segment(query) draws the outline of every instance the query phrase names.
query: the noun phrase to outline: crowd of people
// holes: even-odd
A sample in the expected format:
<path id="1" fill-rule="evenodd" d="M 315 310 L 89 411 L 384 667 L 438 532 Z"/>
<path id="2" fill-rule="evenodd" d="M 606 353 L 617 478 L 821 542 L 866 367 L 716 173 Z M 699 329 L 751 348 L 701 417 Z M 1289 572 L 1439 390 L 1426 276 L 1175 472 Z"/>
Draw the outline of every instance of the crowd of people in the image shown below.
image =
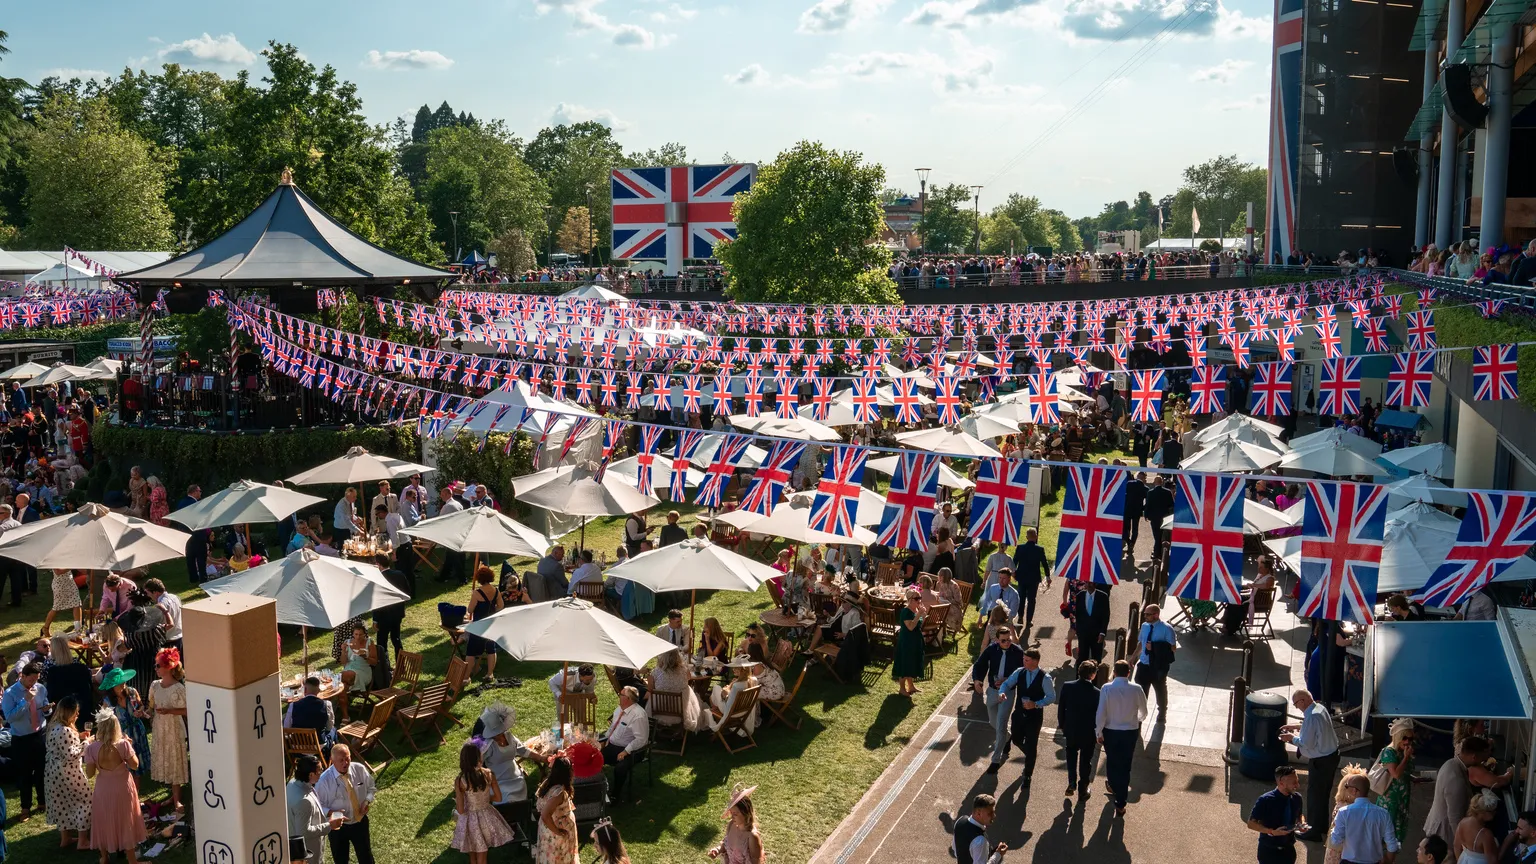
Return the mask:
<path id="1" fill-rule="evenodd" d="M 1154 281 L 1160 279 L 1222 278 L 1247 275 L 1252 267 L 1263 262 L 1261 257 L 1232 251 L 1183 250 L 1056 253 L 1043 256 L 1034 252 L 1010 256 L 931 256 L 898 259 L 890 267 L 889 274 L 902 290 L 940 290 L 965 286 L 1010 286 L 1048 284 L 1135 281 Z"/>
<path id="2" fill-rule="evenodd" d="M 1480 252 L 1476 242 L 1468 241 L 1452 244 L 1448 249 L 1439 249 L 1433 243 L 1415 251 L 1409 270 L 1429 276 L 1459 280 L 1471 285 L 1497 285 L 1530 286 L 1536 279 L 1536 239 L 1524 247 L 1512 246 L 1489 247 Z"/>

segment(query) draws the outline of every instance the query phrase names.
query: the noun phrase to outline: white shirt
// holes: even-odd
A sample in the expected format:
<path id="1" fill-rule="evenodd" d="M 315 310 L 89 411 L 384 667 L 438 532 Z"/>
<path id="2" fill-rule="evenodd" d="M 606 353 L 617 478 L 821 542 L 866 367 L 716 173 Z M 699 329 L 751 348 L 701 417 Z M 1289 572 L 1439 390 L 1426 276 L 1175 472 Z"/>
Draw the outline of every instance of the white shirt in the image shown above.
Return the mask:
<path id="1" fill-rule="evenodd" d="M 600 583 L 602 582 L 602 571 L 595 562 L 588 562 L 582 564 L 573 571 L 568 587 L 568 596 L 575 596 L 577 585 L 584 581 L 594 580 Z"/>
<path id="2" fill-rule="evenodd" d="M 988 857 L 989 844 L 984 834 L 973 839 L 968 850 L 970 861 L 960 864 L 1000 864 L 1003 860 L 1003 853 L 999 851 Z M 978 827 L 983 827 L 968 815 L 966 818 Z"/>
<path id="3" fill-rule="evenodd" d="M 547 682 L 549 688 L 557 703 L 563 692 L 567 695 L 584 693 L 589 694 L 594 693 L 595 678 L 593 684 L 583 685 L 578 678 L 571 680 L 569 684 L 565 684 L 565 672 L 563 668 L 550 677 Z"/>
<path id="4" fill-rule="evenodd" d="M 400 544 L 400 538 L 398 533 L 401 528 L 406 527 L 403 516 L 398 511 L 388 513 L 384 522 L 384 528 L 389 538 L 392 547 L 398 547 Z"/>
<path id="5" fill-rule="evenodd" d="M 337 530 L 354 531 L 358 529 L 355 523 L 355 504 L 343 498 L 336 505 L 333 516 L 333 528 Z"/>
<path id="6" fill-rule="evenodd" d="M 167 622 L 166 626 L 165 639 L 169 641 L 182 639 L 182 603 L 179 597 L 168 591 L 161 594 L 156 603 L 164 612 Z"/>
<path id="7" fill-rule="evenodd" d="M 988 585 L 995 581 L 994 574 L 1004 568 L 1012 568 L 1013 564 L 1012 559 L 1009 555 L 1000 550 L 994 552 L 989 555 L 986 561 L 986 569 L 989 580 Z"/>
<path id="8" fill-rule="evenodd" d="M 1106 730 L 1138 730 L 1147 714 L 1146 693 L 1127 677 L 1117 677 L 1102 688 L 1096 716 L 1096 724 L 1099 736 Z"/>
<path id="9" fill-rule="evenodd" d="M 958 518 L 952 513 L 946 516 L 942 511 L 936 515 L 933 524 L 933 530 L 936 535 L 940 528 L 948 528 L 950 538 L 954 539 L 959 537 Z"/>
<path id="10" fill-rule="evenodd" d="M 354 813 L 351 804 L 351 799 L 334 766 L 326 768 L 315 785 L 314 791 L 326 813 L 342 811 L 345 823 L 352 824 L 359 820 L 358 814 Z M 366 767 L 360 761 L 352 761 L 346 774 L 360 805 L 367 806 L 374 801 L 376 794 L 375 780 Z"/>
<path id="11" fill-rule="evenodd" d="M 645 748 L 648 742 L 649 730 L 649 722 L 645 709 L 636 702 L 627 708 L 620 707 L 615 709 L 608 728 L 607 743 L 620 747 L 632 754 Z"/>

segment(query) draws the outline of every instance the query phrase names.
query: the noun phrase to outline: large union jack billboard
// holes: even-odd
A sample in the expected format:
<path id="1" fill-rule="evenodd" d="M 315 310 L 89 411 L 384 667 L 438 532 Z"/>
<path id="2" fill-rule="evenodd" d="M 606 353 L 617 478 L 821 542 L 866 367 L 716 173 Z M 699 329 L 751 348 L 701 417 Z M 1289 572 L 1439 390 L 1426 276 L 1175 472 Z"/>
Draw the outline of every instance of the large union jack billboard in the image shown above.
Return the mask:
<path id="1" fill-rule="evenodd" d="M 1299 188 L 1298 177 L 1301 143 L 1301 111 L 1304 33 L 1304 0 L 1276 0 L 1274 22 L 1272 78 L 1270 116 L 1268 212 L 1266 230 L 1266 252 L 1272 257 L 1277 251 L 1283 258 L 1297 248 L 1295 241 L 1296 211 Z"/>
<path id="2" fill-rule="evenodd" d="M 660 260 L 680 265 L 684 259 L 711 259 L 716 242 L 737 236 L 732 209 L 736 195 L 749 191 L 755 179 L 756 164 L 740 164 L 614 169 L 611 174 L 612 212 L 612 257 L 616 259 Z"/>

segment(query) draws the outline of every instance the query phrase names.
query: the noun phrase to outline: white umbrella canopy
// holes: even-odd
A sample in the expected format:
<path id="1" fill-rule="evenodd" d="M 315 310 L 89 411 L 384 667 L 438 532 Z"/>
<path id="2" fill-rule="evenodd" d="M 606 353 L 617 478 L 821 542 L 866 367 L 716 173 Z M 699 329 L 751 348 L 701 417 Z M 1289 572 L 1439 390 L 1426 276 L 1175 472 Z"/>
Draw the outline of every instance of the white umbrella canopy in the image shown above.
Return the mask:
<path id="1" fill-rule="evenodd" d="M 48 366 L 34 362 L 26 362 L 0 373 L 0 380 L 7 380 L 28 381 L 48 371 Z"/>
<path id="2" fill-rule="evenodd" d="M 742 414 L 729 416 L 729 421 L 732 425 L 759 434 L 777 437 L 826 442 L 840 442 L 843 438 L 836 430 L 803 416 L 792 418 L 780 418 L 775 415 L 763 414 L 755 418 Z"/>
<path id="3" fill-rule="evenodd" d="M 1426 502 L 1432 504 L 1441 504 L 1454 507 L 1468 507 L 1468 498 L 1466 494 L 1453 490 L 1427 474 L 1416 474 L 1409 477 L 1386 484 L 1390 503 L 1400 506 L 1409 502 Z"/>
<path id="4" fill-rule="evenodd" d="M 288 478 L 288 482 L 299 485 L 352 484 L 392 479 L 417 473 L 433 472 L 435 468 L 408 462 L 390 457 L 373 454 L 361 447 L 354 446 L 343 456 Z"/>
<path id="5" fill-rule="evenodd" d="M 409 601 L 410 597 L 392 586 L 375 566 L 340 558 L 320 555 L 305 547 L 283 558 L 204 583 L 201 587 L 210 595 L 234 592 L 276 600 L 278 623 L 308 627 L 334 628 L 351 619 L 385 607 Z"/>
<path id="6" fill-rule="evenodd" d="M 1252 444 L 1231 438 L 1225 438 L 1217 442 L 1210 443 L 1200 452 L 1181 461 L 1179 467 L 1184 469 L 1232 473 L 1262 470 L 1280 461 L 1283 454 Z"/>
<path id="7" fill-rule="evenodd" d="M 977 411 L 962 417 L 959 424 L 961 430 L 979 439 L 991 439 L 1019 433 L 1020 428 L 1017 422 L 1008 419 L 1000 413 Z"/>
<path id="8" fill-rule="evenodd" d="M 1439 479 L 1449 479 L 1454 477 L 1455 469 L 1455 450 L 1442 442 L 1429 444 L 1395 450 L 1380 455 L 1379 459 L 1415 473 L 1426 474 Z"/>
<path id="9" fill-rule="evenodd" d="M 725 440 L 725 435 L 718 433 L 706 434 L 700 443 L 692 461 L 692 465 L 706 466 L 712 462 L 716 453 Z M 736 467 L 746 469 L 756 469 L 768 456 L 768 450 L 750 443 Z"/>
<path id="10" fill-rule="evenodd" d="M 524 492 L 518 485 L 519 479 L 527 479 L 536 475 L 512 480 L 518 500 L 529 505 L 572 516 L 591 517 L 621 515 L 643 511 L 661 503 L 657 497 L 640 493 L 637 488 L 619 477 L 605 474 L 599 482 L 594 469 L 583 466 L 561 466 L 555 477 Z"/>
<path id="11" fill-rule="evenodd" d="M 1298 451 L 1325 448 L 1347 448 L 1369 458 L 1374 458 L 1381 453 L 1381 445 L 1362 436 L 1349 433 L 1340 427 L 1334 427 L 1296 438 L 1290 442 L 1291 450 Z"/>
<path id="12" fill-rule="evenodd" d="M 1420 589 L 1444 560 L 1456 541 L 1459 525 L 1394 521 L 1390 517 L 1384 535 L 1382 559 L 1378 574 L 1377 593 Z M 1302 538 L 1295 536 L 1265 541 L 1265 546 L 1279 555 L 1294 572 L 1299 572 Z M 1522 556 L 1494 580 L 1499 582 L 1536 579 L 1536 561 Z"/>
<path id="13" fill-rule="evenodd" d="M 896 434 L 896 441 L 913 448 L 956 455 L 980 457 L 1001 457 L 1000 452 L 990 444 L 968 433 L 953 427 L 938 427 L 934 428 L 910 431 Z"/>
<path id="14" fill-rule="evenodd" d="M 1208 441 L 1234 431 L 1247 428 L 1250 432 L 1244 433 L 1250 435 L 1252 430 L 1261 431 L 1272 439 L 1277 439 L 1284 430 L 1281 426 L 1256 419 L 1244 414 L 1232 414 L 1197 432 L 1196 439 L 1202 441 Z"/>
<path id="15" fill-rule="evenodd" d="M 1244 502 L 1243 508 L 1245 533 L 1260 534 L 1295 526 L 1295 522 L 1288 515 L 1259 501 L 1249 500 Z"/>
<path id="16" fill-rule="evenodd" d="M 939 467 L 938 482 L 940 486 L 961 490 L 973 488 L 975 484 L 964 476 L 960 475 L 944 463 L 940 462 Z M 868 459 L 865 464 L 866 470 L 872 470 L 889 475 L 893 475 L 898 465 L 899 455 L 893 454 L 885 457 Z"/>
<path id="17" fill-rule="evenodd" d="M 124 361 L 114 359 L 104 356 L 98 357 L 86 364 L 86 368 L 96 368 L 114 375 L 120 372 L 124 365 Z"/>
<path id="18" fill-rule="evenodd" d="M 669 488 L 675 473 L 674 460 L 670 455 L 656 454 L 653 470 L 653 483 L 655 488 Z M 613 474 L 638 487 L 638 457 L 632 456 L 610 463 L 607 469 L 608 473 Z M 686 487 L 693 488 L 704 482 L 705 475 L 694 463 L 686 470 L 684 482 Z"/>
<path id="19" fill-rule="evenodd" d="M 595 418 L 599 416 L 577 405 L 550 398 L 541 393 L 535 393 L 527 383 L 520 380 L 487 394 L 464 410 L 459 417 L 449 424 L 450 431 L 461 430 L 476 433 L 528 431 L 543 431 L 551 413 L 557 417 L 548 430 L 553 434 L 561 433 L 573 426 L 578 417 Z M 527 420 L 523 421 L 524 409 L 533 409 Z"/>
<path id="20" fill-rule="evenodd" d="M 325 499 L 293 490 L 241 479 L 225 489 L 204 498 L 194 504 L 171 513 L 165 518 L 180 524 L 193 531 L 241 524 L 278 522 L 307 506 L 323 503 Z"/>
<path id="21" fill-rule="evenodd" d="M 570 290 L 558 296 L 563 299 L 599 300 L 609 302 L 627 304 L 631 301 L 625 296 L 595 284 L 589 284 Z"/>
<path id="22" fill-rule="evenodd" d="M 1257 426 L 1244 424 L 1229 425 L 1224 431 L 1217 434 L 1206 434 L 1205 430 L 1196 434 L 1196 441 L 1202 446 L 1209 446 L 1227 439 L 1239 441 L 1283 454 L 1292 449 L 1277 437 Z"/>
<path id="23" fill-rule="evenodd" d="M 884 495 L 867 488 L 861 488 L 854 524 L 866 527 L 878 525 L 882 520 L 887 501 Z M 812 490 L 793 494 L 788 497 L 791 502 L 802 502 L 809 506 L 814 499 L 816 493 Z"/>
<path id="24" fill-rule="evenodd" d="M 811 529 L 809 523 L 811 509 L 811 497 L 782 502 L 776 505 L 769 516 L 765 517 L 749 511 L 739 510 L 717 516 L 716 521 L 725 523 L 745 532 L 810 544 L 849 544 L 868 545 L 875 542 L 875 534 L 867 529 L 856 526 L 853 530 L 854 537 L 845 537 Z"/>
<path id="25" fill-rule="evenodd" d="M 725 590 L 754 592 L 768 579 L 783 575 L 771 567 L 705 540 L 690 539 L 635 555 L 606 571 L 605 576 L 623 578 L 656 592 L 688 590 Z"/>
<path id="26" fill-rule="evenodd" d="M 1068 402 L 1090 403 L 1095 402 L 1095 397 L 1078 391 L 1066 386 L 1060 386 L 1058 394 L 1058 400 Z"/>
<path id="27" fill-rule="evenodd" d="M 578 599 L 564 598 L 548 602 L 512 607 L 466 625 L 465 632 L 491 641 L 517 660 L 596 664 L 640 668 L 654 658 L 676 648 L 671 643 Z"/>
<path id="28" fill-rule="evenodd" d="M 119 514 L 98 503 L 87 503 L 70 516 L 44 520 L 8 531 L 0 541 L 0 556 L 40 569 L 128 570 L 184 556 L 191 534 Z"/>
<path id="29" fill-rule="evenodd" d="M 22 386 L 30 388 L 78 380 L 89 380 L 94 378 L 100 370 L 68 364 L 58 363 L 49 368 L 44 372 L 24 382 Z"/>
<path id="30" fill-rule="evenodd" d="M 1278 464 L 1285 469 L 1308 471 L 1333 477 L 1362 475 L 1371 476 L 1390 476 L 1390 472 L 1375 462 L 1372 458 L 1346 446 L 1321 446 L 1290 452 Z"/>
<path id="31" fill-rule="evenodd" d="M 491 554 L 537 558 L 543 556 L 552 543 L 550 539 L 539 532 L 488 507 L 470 507 L 450 514 L 420 521 L 417 525 L 400 529 L 399 534 L 424 539 L 459 552 Z"/>
<path id="32" fill-rule="evenodd" d="M 1387 524 L 1423 524 L 1451 531 L 1459 531 L 1460 520 L 1450 515 L 1430 504 L 1422 502 L 1414 502 L 1398 509 L 1389 511 L 1386 517 Z"/>
<path id="33" fill-rule="evenodd" d="M 1034 423 L 1034 411 L 1027 399 L 1011 398 L 1026 392 L 1021 390 L 994 403 L 976 407 L 972 413 L 974 415 L 983 415 L 1015 424 Z"/>

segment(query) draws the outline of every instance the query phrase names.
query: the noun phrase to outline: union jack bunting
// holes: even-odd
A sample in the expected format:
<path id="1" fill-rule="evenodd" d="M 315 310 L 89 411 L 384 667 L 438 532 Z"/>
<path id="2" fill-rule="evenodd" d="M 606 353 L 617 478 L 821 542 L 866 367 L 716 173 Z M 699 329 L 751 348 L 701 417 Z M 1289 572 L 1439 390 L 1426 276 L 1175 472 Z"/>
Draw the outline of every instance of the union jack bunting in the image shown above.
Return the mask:
<path id="1" fill-rule="evenodd" d="M 834 395 L 833 390 L 836 380 L 815 375 L 812 379 L 813 391 L 811 405 L 812 418 L 819 422 L 825 422 L 829 416 Z"/>
<path id="2" fill-rule="evenodd" d="M 1482 317 L 1486 319 L 1492 319 L 1498 317 L 1506 303 L 1504 300 L 1492 299 L 1478 302 L 1476 305 Z"/>
<path id="3" fill-rule="evenodd" d="M 852 399 L 855 421 L 862 424 L 879 422 L 877 387 L 878 379 L 871 376 L 864 376 L 853 379 Z"/>
<path id="4" fill-rule="evenodd" d="M 746 406 L 745 413 L 747 417 L 754 418 L 760 416 L 762 403 L 765 398 L 765 381 L 756 372 L 750 372 L 744 377 L 743 399 Z"/>
<path id="5" fill-rule="evenodd" d="M 1499 400 L 1514 399 L 1518 397 L 1518 346 L 1512 343 L 1475 347 L 1472 368 L 1475 400 Z"/>
<path id="6" fill-rule="evenodd" d="M 1419 352 L 1401 352 L 1393 355 L 1393 364 L 1387 379 L 1387 389 L 1383 400 L 1385 404 L 1396 406 L 1419 407 L 1429 406 L 1434 371 L 1433 366 L 1434 352 Z"/>
<path id="7" fill-rule="evenodd" d="M 1169 550 L 1169 593 L 1185 599 L 1237 603 L 1244 556 L 1244 484 L 1239 476 L 1220 474 L 1185 474 L 1178 476 Z"/>
<path id="8" fill-rule="evenodd" d="M 1384 352 L 1388 351 L 1388 333 L 1383 317 L 1369 317 L 1361 326 L 1361 332 L 1366 341 L 1366 348 L 1369 351 Z"/>
<path id="9" fill-rule="evenodd" d="M 637 488 L 643 494 L 654 494 L 654 467 L 657 457 L 660 439 L 665 431 L 663 427 L 647 425 L 640 429 L 640 446 L 636 456 L 637 474 Z"/>
<path id="10" fill-rule="evenodd" d="M 711 386 L 712 402 L 712 412 L 718 416 L 729 415 L 732 411 L 732 399 L 729 384 L 729 376 L 725 373 L 719 373 L 713 378 Z"/>
<path id="11" fill-rule="evenodd" d="M 847 446 L 833 447 L 814 497 L 808 527 L 812 530 L 850 538 L 854 536 L 864 465 L 868 452 L 866 448 Z"/>
<path id="12" fill-rule="evenodd" d="M 1122 559 L 1125 487 L 1125 472 L 1096 466 L 1067 466 L 1066 496 L 1061 515 L 1057 549 L 1056 574 L 1059 578 L 1109 585 L 1118 584 L 1118 570 Z"/>
<path id="13" fill-rule="evenodd" d="M 1321 394 L 1318 410 L 1320 414 L 1337 416 L 1358 414 L 1359 408 L 1362 376 L 1361 357 L 1342 357 L 1335 359 L 1325 359 L 1322 363 L 1318 387 Z"/>
<path id="14" fill-rule="evenodd" d="M 1058 404 L 1058 385 L 1054 372 L 1043 370 L 1030 375 L 1028 401 L 1033 410 L 1034 422 L 1042 424 L 1059 423 L 1060 419 Z"/>
<path id="15" fill-rule="evenodd" d="M 1352 620 L 1365 624 L 1371 624 L 1381 557 L 1388 494 L 1384 486 L 1342 482 L 1310 481 L 1304 511 L 1301 556 L 1301 600 L 1296 614 L 1306 617 L 1340 621 Z"/>
<path id="16" fill-rule="evenodd" d="M 1030 465 L 1027 459 L 986 458 L 981 460 L 973 492 L 970 529 L 971 536 L 1004 544 L 1015 544 L 1022 532 L 1025 509 L 1029 488 Z"/>
<path id="17" fill-rule="evenodd" d="M 1267 416 L 1287 416 L 1291 413 L 1292 395 L 1292 363 L 1272 362 L 1257 365 L 1252 385 L 1252 396 L 1250 408 L 1251 413 Z"/>
<path id="18" fill-rule="evenodd" d="M 764 516 L 770 515 L 790 480 L 795 466 L 805 448 L 805 442 L 780 440 L 773 444 L 766 458 L 762 460 L 741 502 L 741 509 Z"/>
<path id="19" fill-rule="evenodd" d="M 707 476 L 697 493 L 695 501 L 697 505 L 714 509 L 722 506 L 724 489 L 746 452 L 752 440 L 748 435 L 727 435 L 715 452 L 713 460 L 707 470 Z"/>
<path id="20" fill-rule="evenodd" d="M 1338 358 L 1342 352 L 1342 344 L 1337 319 L 1330 317 L 1319 321 L 1315 326 L 1319 342 L 1323 350 L 1324 358 Z"/>
<path id="21" fill-rule="evenodd" d="M 920 397 L 917 378 L 900 378 L 895 380 L 893 398 L 896 405 L 896 418 L 898 423 L 909 424 L 915 424 L 921 421 Z"/>
<path id="22" fill-rule="evenodd" d="M 1161 402 L 1163 391 L 1166 385 L 1166 376 L 1163 370 L 1148 370 L 1146 371 L 1133 371 L 1131 385 L 1132 417 L 1133 422 L 1154 422 L 1159 419 L 1161 412 Z"/>
<path id="23" fill-rule="evenodd" d="M 1227 374 L 1224 366 L 1207 364 L 1195 367 L 1191 387 L 1191 398 L 1190 411 L 1196 414 L 1219 413 L 1225 412 Z"/>
<path id="24" fill-rule="evenodd" d="M 701 375 L 684 375 L 683 394 L 683 409 L 686 413 L 693 414 L 701 413 L 700 399 L 702 392 Z"/>
<path id="25" fill-rule="evenodd" d="M 878 542 L 894 548 L 922 551 L 927 548 L 935 514 L 934 507 L 937 496 L 940 458 L 937 454 L 921 453 L 908 450 L 899 455 L 895 472 L 886 496 L 886 504 L 878 530 Z"/>
<path id="26" fill-rule="evenodd" d="M 941 376 L 935 380 L 935 398 L 938 408 L 938 422 L 943 425 L 951 425 L 959 423 L 961 417 L 958 379 L 952 376 Z"/>
<path id="27" fill-rule="evenodd" d="M 1407 313 L 1405 320 L 1405 330 L 1407 337 L 1407 347 L 1412 351 L 1424 351 L 1437 347 L 1437 343 L 1432 310 L 1422 309 Z"/>
<path id="28" fill-rule="evenodd" d="M 705 435 L 701 430 L 681 430 L 678 435 L 674 451 L 669 497 L 672 502 L 685 501 L 687 472 Z"/>
<path id="29" fill-rule="evenodd" d="M 775 416 L 784 419 L 793 419 L 797 418 L 799 378 L 784 375 L 776 377 Z"/>
<path id="30" fill-rule="evenodd" d="M 1470 506 L 1461 522 L 1455 545 L 1416 596 L 1422 603 L 1438 606 L 1455 606 L 1491 582 L 1523 556 L 1536 540 L 1536 497 L 1516 494 L 1469 492 Z"/>

